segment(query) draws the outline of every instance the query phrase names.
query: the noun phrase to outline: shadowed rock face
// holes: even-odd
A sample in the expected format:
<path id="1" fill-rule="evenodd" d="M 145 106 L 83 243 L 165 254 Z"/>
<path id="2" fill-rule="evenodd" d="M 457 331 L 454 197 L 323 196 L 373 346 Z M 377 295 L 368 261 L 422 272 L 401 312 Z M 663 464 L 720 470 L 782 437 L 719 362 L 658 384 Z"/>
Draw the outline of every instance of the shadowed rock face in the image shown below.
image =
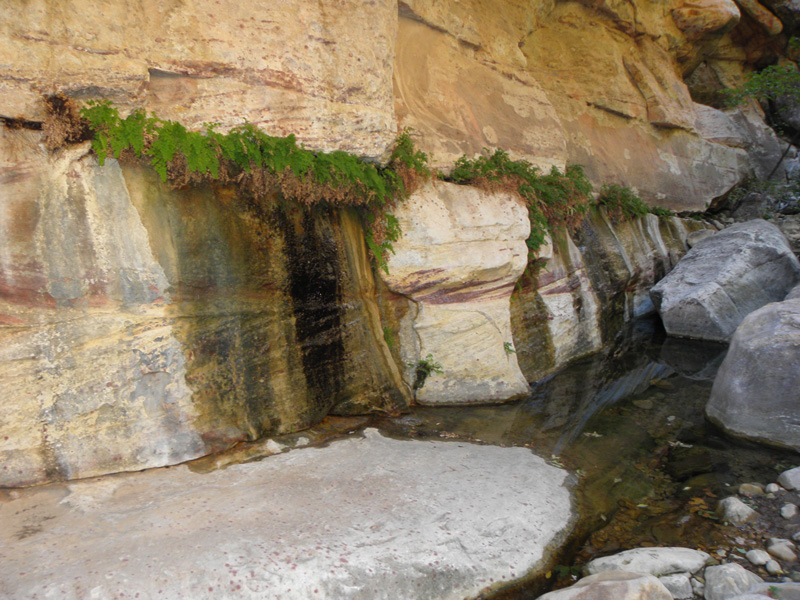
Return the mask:
<path id="1" fill-rule="evenodd" d="M 48 157 L 37 148 L 34 133 L 5 132 L 2 147 L 5 202 L 0 206 L 2 294 L 0 298 L 0 375 L 7 388 L 0 411 L 0 485 L 18 485 L 174 464 L 272 432 L 283 432 L 309 427 L 342 403 L 341 411 L 404 406 L 406 402 L 398 372 L 383 341 L 370 268 L 358 219 L 345 211 L 311 213 L 236 196 L 232 189 L 203 187 L 173 192 L 150 169 L 120 168 L 115 160 L 100 168 L 82 146 Z"/>

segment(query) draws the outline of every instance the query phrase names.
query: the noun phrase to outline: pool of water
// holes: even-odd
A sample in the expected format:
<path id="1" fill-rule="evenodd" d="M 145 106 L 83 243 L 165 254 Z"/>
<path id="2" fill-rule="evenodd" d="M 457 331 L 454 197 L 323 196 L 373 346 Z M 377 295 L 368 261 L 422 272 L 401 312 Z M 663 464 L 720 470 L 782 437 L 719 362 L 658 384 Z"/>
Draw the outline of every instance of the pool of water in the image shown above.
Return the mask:
<path id="1" fill-rule="evenodd" d="M 637 321 L 621 334 L 609 350 L 576 362 L 533 387 L 528 398 L 502 406 L 438 407 L 417 407 L 402 417 L 380 419 L 377 424 L 388 435 L 405 438 L 451 438 L 498 445 L 525 446 L 552 462 L 577 474 L 575 493 L 581 517 L 571 541 L 555 559 L 561 564 L 548 573 L 504 593 L 497 598 L 534 598 L 550 587 L 569 584 L 582 564 L 596 556 L 639 546 L 676 545 L 698 548 L 712 552 L 735 545 L 740 532 L 719 522 L 714 512 L 718 499 L 732 494 L 743 481 L 772 482 L 782 470 L 800 464 L 797 454 L 730 439 L 704 420 L 704 411 L 717 369 L 725 356 L 727 346 L 667 338 L 657 319 Z"/>

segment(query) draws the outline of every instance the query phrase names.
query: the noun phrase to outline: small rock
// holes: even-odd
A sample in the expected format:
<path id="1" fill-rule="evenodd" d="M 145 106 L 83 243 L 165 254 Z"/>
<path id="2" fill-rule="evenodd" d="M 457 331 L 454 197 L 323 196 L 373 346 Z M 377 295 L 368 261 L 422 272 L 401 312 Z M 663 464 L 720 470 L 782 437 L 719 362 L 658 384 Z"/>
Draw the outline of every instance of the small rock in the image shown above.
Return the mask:
<path id="1" fill-rule="evenodd" d="M 649 399 L 643 399 L 641 400 L 637 400 L 632 403 L 639 408 L 645 410 L 651 410 L 654 405 L 653 401 Z"/>
<path id="2" fill-rule="evenodd" d="M 799 531 L 792 535 L 792 540 L 796 541 L 800 541 L 800 531 Z"/>
<path id="3" fill-rule="evenodd" d="M 751 521 L 758 517 L 758 513 L 752 509 L 736 497 L 731 496 L 720 501 L 717 508 L 717 512 L 727 521 L 734 525 L 739 526 Z"/>
<path id="4" fill-rule="evenodd" d="M 623 571 L 607 571 L 585 577 L 570 587 L 554 591 L 541 596 L 538 600 L 572 600 L 576 598 L 589 598 L 596 600 L 672 600 L 672 596 L 665 586 L 655 576 Z"/>
<path id="5" fill-rule="evenodd" d="M 747 552 L 746 555 L 747 560 L 752 564 L 756 566 L 762 566 L 771 560 L 770 554 L 766 551 L 759 549 L 754 549 Z"/>
<path id="6" fill-rule="evenodd" d="M 748 571 L 740 565 L 730 563 L 722 565 L 707 567 L 704 572 L 706 583 L 704 595 L 706 600 L 727 600 L 750 589 L 753 585 L 763 582 L 763 579 Z"/>
<path id="7" fill-rule="evenodd" d="M 747 497 L 751 497 L 765 494 L 764 493 L 764 488 L 760 484 L 754 483 L 744 483 L 739 486 L 738 493 L 743 496 Z"/>
<path id="8" fill-rule="evenodd" d="M 694 591 L 691 583 L 689 574 L 685 573 L 678 574 L 666 575 L 658 579 L 670 593 L 674 599 L 679 600 L 688 599 L 694 597 Z"/>
<path id="9" fill-rule="evenodd" d="M 796 504 L 788 503 L 781 508 L 780 513 L 782 517 L 786 519 L 790 519 L 796 516 L 798 512 L 798 508 Z"/>
<path id="10" fill-rule="evenodd" d="M 725 227 L 720 221 L 716 220 L 712 220 L 711 223 L 717 230 L 721 230 L 725 228 Z"/>
<path id="11" fill-rule="evenodd" d="M 790 572 L 790 577 L 793 581 L 798 582 L 800 582 L 800 571 L 794 570 Z"/>
<path id="12" fill-rule="evenodd" d="M 778 545 L 774 545 L 768 548 L 768 553 L 774 557 L 780 560 L 788 562 L 794 562 L 797 558 L 796 554 L 790 547 L 785 545 L 780 544 Z"/>
<path id="13" fill-rule="evenodd" d="M 765 567 L 768 573 L 773 576 L 782 573 L 782 569 L 779 563 L 775 560 L 771 560 L 766 563 Z"/>
<path id="14" fill-rule="evenodd" d="M 714 553 L 718 556 L 722 558 L 725 558 L 727 555 L 727 551 L 724 551 L 726 550 L 720 548 Z"/>
<path id="15" fill-rule="evenodd" d="M 696 596 L 702 597 L 704 594 L 705 584 L 697 579 L 692 577 L 691 583 L 693 590 Z"/>
<path id="16" fill-rule="evenodd" d="M 766 485 L 765 492 L 773 494 L 779 492 L 781 488 L 777 483 L 771 483 Z"/>
<path id="17" fill-rule="evenodd" d="M 778 483 L 784 488 L 788 490 L 794 490 L 800 488 L 800 467 L 798 467 L 782 472 L 778 478 Z"/>
<path id="18" fill-rule="evenodd" d="M 713 229 L 701 229 L 688 234 L 686 240 L 688 248 L 691 248 L 704 239 L 716 233 Z"/>
<path id="19" fill-rule="evenodd" d="M 706 552 L 680 547 L 658 547 L 654 548 L 642 548 L 624 551 L 614 555 L 598 558 L 591 561 L 585 566 L 584 571 L 589 575 L 601 572 L 617 570 L 659 576 L 678 573 L 694 573 L 703 568 L 710 556 Z"/>
<path id="20" fill-rule="evenodd" d="M 777 545 L 784 545 L 788 546 L 794 550 L 795 545 L 791 540 L 783 538 L 773 537 L 769 537 L 766 543 L 767 548 Z"/>

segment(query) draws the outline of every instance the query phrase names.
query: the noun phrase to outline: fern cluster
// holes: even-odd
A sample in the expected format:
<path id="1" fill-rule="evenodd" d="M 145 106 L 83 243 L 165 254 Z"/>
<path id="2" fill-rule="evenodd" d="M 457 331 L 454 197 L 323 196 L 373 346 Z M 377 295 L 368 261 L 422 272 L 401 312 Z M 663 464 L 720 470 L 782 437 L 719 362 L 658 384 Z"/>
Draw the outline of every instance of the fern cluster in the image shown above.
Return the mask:
<path id="1" fill-rule="evenodd" d="M 248 123 L 234 128 L 224 134 L 217 131 L 218 124 L 206 124 L 203 131 L 189 131 L 178 122 L 159 119 L 137 109 L 124 118 L 109 101 L 91 101 L 80 112 L 93 131 L 92 145 L 101 165 L 109 155 L 119 159 L 124 153 L 148 161 L 164 181 L 168 180 L 178 186 L 210 179 L 226 183 L 233 181 L 243 182 L 257 195 L 266 195 L 278 188 L 284 196 L 308 205 L 323 202 L 360 205 L 367 228 L 367 242 L 380 267 L 388 271 L 385 258 L 400 234 L 399 223 L 390 212 L 392 203 L 408 195 L 416 181 L 430 176 L 426 154 L 415 149 L 408 130 L 398 137 L 388 165 L 382 168 L 342 151 L 325 152 L 309 150 L 298 144 L 294 135 L 283 137 L 270 136 Z"/>
<path id="2" fill-rule="evenodd" d="M 128 156 L 148 161 L 164 181 L 180 186 L 207 180 L 241 183 L 257 197 L 279 191 L 286 197 L 308 205 L 319 203 L 358 205 L 365 224 L 366 242 L 379 266 L 388 272 L 386 257 L 400 236 L 399 221 L 390 213 L 394 203 L 406 197 L 431 176 L 427 154 L 415 148 L 410 129 L 404 130 L 396 140 L 388 164 L 382 168 L 343 151 L 312 151 L 298 144 L 294 135 L 283 137 L 269 136 L 248 122 L 223 134 L 217 131 L 218 124 L 205 124 L 203 131 L 189 131 L 178 122 L 159 119 L 140 110 L 133 111 L 124 119 L 109 101 L 91 101 L 80 110 L 80 116 L 91 131 L 92 146 L 101 165 L 109 155 L 117 158 Z M 495 190 L 504 190 L 518 194 L 527 203 L 532 232 L 527 242 L 532 255 L 538 250 L 551 228 L 562 226 L 577 228 L 592 204 L 592 186 L 579 165 L 569 165 L 563 173 L 554 166 L 547 175 L 525 160 L 513 160 L 502 148 L 472 159 L 462 156 L 447 179 L 460 184 L 469 183 Z M 596 203 L 605 206 L 613 220 L 638 217 L 650 212 L 672 214 L 664 209 L 650 208 L 630 189 L 617 185 L 604 185 Z"/>
<path id="3" fill-rule="evenodd" d="M 556 166 L 547 175 L 540 174 L 538 168 L 523 160 L 512 160 L 505 151 L 498 149 L 491 153 L 471 159 L 464 156 L 457 161 L 450 177 L 455 183 L 473 183 L 494 188 L 499 188 L 518 193 L 526 202 L 531 223 L 531 234 L 527 241 L 531 253 L 535 253 L 544 241 L 546 233 L 553 227 L 563 225 L 572 228 L 578 227 L 591 203 L 592 186 L 579 165 L 569 165 L 563 174 Z"/>
<path id="4" fill-rule="evenodd" d="M 580 165 L 568 165 L 563 173 L 555 166 L 548 174 L 540 174 L 538 168 L 523 160 L 512 160 L 505 151 L 498 149 L 493 152 L 471 159 L 463 156 L 457 161 L 449 178 L 456 183 L 470 183 L 518 193 L 525 201 L 528 207 L 531 224 L 531 233 L 527 243 L 532 256 L 545 240 L 546 233 L 559 226 L 575 229 L 579 226 L 590 207 L 594 204 L 605 207 L 614 222 L 639 217 L 649 213 L 665 216 L 675 215 L 672 211 L 659 207 L 650 207 L 634 192 L 629 188 L 614 184 L 603 185 L 596 201 L 592 200 L 593 188 Z"/>

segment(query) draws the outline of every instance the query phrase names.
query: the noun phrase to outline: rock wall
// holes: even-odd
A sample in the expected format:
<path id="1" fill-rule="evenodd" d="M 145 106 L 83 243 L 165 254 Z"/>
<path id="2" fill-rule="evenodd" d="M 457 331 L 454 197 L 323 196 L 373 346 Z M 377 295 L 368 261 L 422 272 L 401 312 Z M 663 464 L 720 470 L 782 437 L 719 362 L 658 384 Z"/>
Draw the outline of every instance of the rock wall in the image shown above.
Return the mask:
<path id="1" fill-rule="evenodd" d="M 0 377 L 6 390 L 0 409 L 0 485 L 22 485 L 62 478 L 70 479 L 182 462 L 267 433 L 301 429 L 316 423 L 335 408 L 343 412 L 369 407 L 390 410 L 405 407 L 408 396 L 383 339 L 372 273 L 358 219 L 348 211 L 305 213 L 301 209 L 257 204 L 227 188 L 200 187 L 176 192 L 161 183 L 151 169 L 119 166 L 113 159 L 101 168 L 82 145 L 48 156 L 33 132 L 1 130 L 0 171 L 4 194 L 0 210 L 0 337 Z"/>
<path id="2" fill-rule="evenodd" d="M 389 273 L 381 275 L 389 290 L 384 295 L 384 320 L 396 342 L 395 355 L 399 364 L 406 366 L 404 377 L 409 389 L 417 383 L 416 364 L 430 356 L 441 366 L 443 373 L 429 375 L 414 396 L 421 404 L 459 404 L 510 400 L 529 393 L 527 383 L 539 381 L 570 361 L 597 351 L 612 341 L 626 321 L 655 311 L 647 292 L 686 253 L 688 233 L 706 226 L 697 220 L 651 216 L 613 224 L 601 209 L 592 211 L 579 231 L 570 236 L 565 230 L 555 232 L 528 266 L 528 249 L 524 242 L 530 228 L 526 209 L 512 196 L 433 181 L 395 210 L 403 232 L 389 261 Z"/>
<path id="3" fill-rule="evenodd" d="M 259 204 L 233 188 L 208 186 L 172 191 L 144 166 L 97 165 L 84 144 L 49 153 L 41 145 L 42 96 L 60 91 L 79 102 L 106 97 L 124 109 L 141 107 L 194 128 L 216 121 L 222 130 L 249 121 L 274 136 L 294 133 L 308 148 L 340 149 L 381 161 L 399 129 L 411 126 L 436 167 L 448 171 L 458 156 L 500 147 L 545 169 L 581 162 L 596 184 L 611 182 L 632 186 L 651 202 L 678 209 L 704 208 L 749 173 L 766 173 L 781 147 L 756 106 L 733 111 L 706 106 L 754 65 L 769 62 L 782 51 L 783 29 L 796 31 L 796 9 L 775 2 L 775 16 L 759 4 L 715 0 L 687 3 L 564 2 L 375 0 L 250 2 L 245 13 L 233 0 L 110 0 L 101 6 L 85 0 L 10 0 L 0 5 L 0 379 L 6 392 L 0 404 L 0 485 L 21 485 L 171 464 L 224 448 L 240 440 L 306 427 L 329 414 L 403 409 L 415 391 L 420 403 L 503 401 L 527 392 L 527 385 L 611 339 L 620 321 L 649 310 L 646 290 L 685 250 L 686 221 L 653 218 L 617 225 L 596 212 L 576 235 L 558 232 L 525 275 L 527 216 L 516 200 L 442 183 L 427 188 L 398 211 L 406 232 L 385 281 L 374 277 L 357 217 L 346 210 L 305 212 L 280 200 Z M 430 353 L 445 369 L 414 391 L 414 364 Z"/>
<path id="4" fill-rule="evenodd" d="M 223 129 L 248 121 L 275 135 L 294 134 L 311 148 L 347 150 L 371 158 L 383 157 L 398 129 L 409 126 L 417 130 L 420 147 L 432 153 L 435 165 L 449 171 L 457 157 L 499 147 L 544 168 L 582 163 L 595 183 L 613 182 L 629 185 L 650 201 L 675 209 L 703 209 L 747 175 L 771 169 L 780 153 L 778 139 L 765 126 L 758 108 L 719 111 L 721 90 L 737 83 L 754 66 L 776 60 L 785 50 L 784 22 L 792 32 L 800 13 L 788 3 L 775 3 L 776 16 L 756 2 L 735 4 L 732 0 L 658 1 L 637 5 L 616 0 L 525 3 L 518 0 L 445 0 L 434 3 L 415 0 L 348 0 L 333 5 L 296 0 L 278 5 L 265 0 L 251 1 L 245 14 L 234 0 L 105 2 L 102 12 L 89 0 L 11 0 L 0 6 L 0 117 L 39 121 L 44 117 L 41 95 L 60 91 L 80 100 L 107 98 L 124 107 L 142 107 L 195 128 L 214 121 Z"/>

